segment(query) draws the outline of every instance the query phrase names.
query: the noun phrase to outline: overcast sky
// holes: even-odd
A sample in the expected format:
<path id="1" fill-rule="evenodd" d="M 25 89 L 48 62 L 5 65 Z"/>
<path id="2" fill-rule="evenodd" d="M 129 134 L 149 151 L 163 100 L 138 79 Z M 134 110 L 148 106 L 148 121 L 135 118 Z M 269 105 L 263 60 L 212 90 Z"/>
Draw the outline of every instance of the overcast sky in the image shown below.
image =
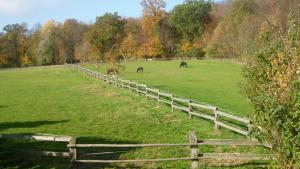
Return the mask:
<path id="1" fill-rule="evenodd" d="M 137 17 L 141 16 L 142 9 L 140 4 L 140 0 L 0 0 L 0 31 L 5 25 L 9 24 L 26 22 L 28 25 L 30 27 L 36 23 L 45 23 L 48 19 L 53 19 L 61 22 L 68 18 L 75 18 L 81 21 L 88 22 L 93 22 L 97 16 L 104 14 L 106 12 L 118 12 L 120 16 L 131 17 Z M 167 10 L 172 9 L 175 5 L 183 2 L 185 0 L 167 0 Z"/>

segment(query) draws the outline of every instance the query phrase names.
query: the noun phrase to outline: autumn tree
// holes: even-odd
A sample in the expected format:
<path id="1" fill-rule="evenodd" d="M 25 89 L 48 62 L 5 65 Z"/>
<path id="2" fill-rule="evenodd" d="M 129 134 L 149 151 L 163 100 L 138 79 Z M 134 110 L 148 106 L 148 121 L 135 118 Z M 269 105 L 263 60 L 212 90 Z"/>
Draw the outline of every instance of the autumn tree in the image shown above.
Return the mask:
<path id="1" fill-rule="evenodd" d="M 164 9 L 167 3 L 163 0 L 142 0 L 141 4 L 143 8 L 143 16 L 141 20 L 141 28 L 143 38 L 142 39 L 142 44 L 140 49 L 143 54 L 143 56 L 148 57 L 146 56 L 153 57 L 161 57 L 165 55 L 165 45 L 162 40 L 163 35 L 162 30 L 163 26 L 162 28 L 161 24 L 165 19 L 168 16 Z"/>
<path id="2" fill-rule="evenodd" d="M 0 33 L 0 67 L 7 67 L 8 65 L 8 58 L 6 49 L 4 45 L 5 43 L 5 35 L 2 33 Z"/>
<path id="3" fill-rule="evenodd" d="M 62 42 L 63 47 L 62 52 L 63 56 L 62 57 L 69 63 L 73 63 L 75 58 L 75 49 L 77 45 L 81 42 L 83 35 L 87 30 L 87 26 L 84 24 L 79 22 L 75 19 L 68 19 L 64 21 L 64 22 L 61 26 L 61 33 L 60 37 Z"/>
<path id="4" fill-rule="evenodd" d="M 124 30 L 126 35 L 125 36 L 121 44 L 120 48 L 120 52 L 124 59 L 134 58 L 137 57 L 141 56 L 139 49 L 141 45 L 142 40 L 140 20 L 132 18 L 127 18 L 126 21 L 125 28 Z"/>
<path id="5" fill-rule="evenodd" d="M 4 54 L 2 54 L 6 59 L 6 61 L 9 67 L 21 67 L 22 65 L 22 60 L 25 55 L 26 50 L 25 45 L 26 38 L 25 34 L 27 31 L 26 25 L 24 24 L 11 24 L 13 25 L 8 25 L 3 28 L 5 34 L 3 38 L 4 38 L 2 44 L 5 51 Z"/>
<path id="6" fill-rule="evenodd" d="M 259 8 L 255 0 L 234 0 L 226 15 L 221 21 L 215 30 L 212 36 L 212 40 L 208 48 L 211 57 L 240 58 L 246 55 L 251 52 L 254 48 L 256 38 L 261 24 L 263 20 L 258 14 Z"/>
<path id="7" fill-rule="evenodd" d="M 124 37 L 124 29 L 126 21 L 120 17 L 117 13 L 107 13 L 102 16 L 97 17 L 95 23 L 92 27 L 87 36 L 88 36 L 89 41 L 93 46 L 97 53 L 99 58 L 97 59 L 108 62 L 109 64 L 110 69 L 118 70 L 118 65 L 117 63 L 120 58 L 120 52 L 119 47 Z"/>

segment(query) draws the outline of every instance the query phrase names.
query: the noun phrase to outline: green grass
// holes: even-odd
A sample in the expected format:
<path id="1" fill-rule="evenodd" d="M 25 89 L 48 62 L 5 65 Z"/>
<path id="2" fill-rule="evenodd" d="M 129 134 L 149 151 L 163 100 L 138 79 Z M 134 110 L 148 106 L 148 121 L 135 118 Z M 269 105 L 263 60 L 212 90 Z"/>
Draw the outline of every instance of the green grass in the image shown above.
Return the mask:
<path id="1" fill-rule="evenodd" d="M 76 136 L 81 143 L 187 143 L 187 134 L 192 130 L 197 130 L 199 138 L 244 138 L 226 129 L 214 131 L 212 123 L 197 118 L 191 119 L 185 113 L 178 111 L 172 113 L 170 107 L 163 105 L 158 105 L 156 102 L 118 88 L 114 88 L 94 79 L 83 76 L 77 71 L 62 67 L 46 67 L 42 68 L 31 68 L 0 71 L 0 133 L 7 134 L 41 133 Z M 18 149 L 48 150 L 59 151 L 67 151 L 64 144 L 59 143 L 37 142 L 19 140 L 15 141 L 0 139 L 0 167 L 37 168 L 66 168 L 68 164 L 68 159 L 39 157 L 31 156 L 21 153 Z M 127 159 L 189 156 L 189 152 L 185 147 L 172 150 L 149 148 L 147 149 L 132 149 L 128 152 L 105 156 L 100 156 L 96 158 L 119 159 Z M 137 168 L 189 168 L 189 162 L 164 162 L 162 163 L 152 163 L 142 167 L 138 165 Z M 236 147 L 225 148 L 209 147 L 203 147 L 201 151 L 210 152 L 214 151 L 221 152 L 235 151 L 248 152 L 264 151 L 259 149 Z M 144 76 L 155 77 L 158 84 L 159 78 L 149 72 L 149 67 L 145 65 L 146 73 L 142 75 L 136 75 L 128 68 L 126 77 L 139 77 L 145 80 Z M 168 82 L 174 82 L 174 78 L 162 79 L 162 86 Z M 238 168 L 256 168 L 255 164 L 237 167 Z M 106 165 L 99 168 L 114 168 L 114 166 Z M 178 88 L 178 94 L 184 94 L 179 91 L 184 89 Z M 192 83 L 188 81 L 178 86 Z M 169 73 L 162 73 L 162 78 Z M 168 85 L 160 88 L 169 89 Z M 164 62 L 160 64 L 172 65 Z M 177 71 L 191 71 L 187 69 Z M 234 71 L 228 74 L 237 74 Z M 91 168 L 90 165 L 82 168 Z M 202 90 L 200 85 L 197 90 Z M 169 90 L 175 91 L 175 87 Z M 93 148 L 91 152 L 97 152 Z M 132 62 L 131 68 L 135 67 Z M 193 96 L 197 95 L 189 92 Z M 226 67 L 231 70 L 230 66 Z M 236 66 L 234 69 L 239 70 Z"/>
<path id="2" fill-rule="evenodd" d="M 131 80 L 143 83 L 177 95 L 193 99 L 202 102 L 217 106 L 235 114 L 243 116 L 247 116 L 251 110 L 249 104 L 245 98 L 241 93 L 240 86 L 242 81 L 241 70 L 241 65 L 234 64 L 223 61 L 191 60 L 193 61 L 188 61 L 188 68 L 179 68 L 180 61 L 163 61 L 141 62 L 135 62 L 123 63 L 120 75 L 123 79 Z M 136 68 L 143 65 L 144 69 L 144 73 L 140 74 L 136 73 Z M 105 73 L 106 65 L 101 65 L 98 70 Z M 88 67 L 95 69 L 96 68 L 90 65 Z"/>

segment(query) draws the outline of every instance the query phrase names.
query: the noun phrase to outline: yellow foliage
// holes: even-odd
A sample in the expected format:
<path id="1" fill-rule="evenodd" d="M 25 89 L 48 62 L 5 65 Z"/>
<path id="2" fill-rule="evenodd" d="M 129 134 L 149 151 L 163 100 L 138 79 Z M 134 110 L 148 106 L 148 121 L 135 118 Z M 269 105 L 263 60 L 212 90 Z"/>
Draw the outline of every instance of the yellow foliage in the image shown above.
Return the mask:
<path id="1" fill-rule="evenodd" d="M 273 82 L 269 87 L 270 89 L 280 102 L 283 103 L 290 102 L 293 97 L 292 95 L 288 95 L 288 93 L 292 93 L 291 90 L 293 90 L 293 83 L 290 81 L 294 81 L 297 74 L 297 70 L 298 64 L 296 59 L 292 59 L 291 61 L 287 61 L 289 60 L 288 55 L 282 52 L 278 53 L 276 57 L 271 61 L 271 66 L 267 71 L 267 77 Z"/>
<path id="2" fill-rule="evenodd" d="M 29 56 L 25 54 L 22 58 L 22 63 L 25 65 L 29 64 L 30 60 Z"/>
<path id="3" fill-rule="evenodd" d="M 1 56 L 0 54 L 0 64 L 7 64 L 8 63 L 8 59 L 6 54 L 2 54 Z"/>

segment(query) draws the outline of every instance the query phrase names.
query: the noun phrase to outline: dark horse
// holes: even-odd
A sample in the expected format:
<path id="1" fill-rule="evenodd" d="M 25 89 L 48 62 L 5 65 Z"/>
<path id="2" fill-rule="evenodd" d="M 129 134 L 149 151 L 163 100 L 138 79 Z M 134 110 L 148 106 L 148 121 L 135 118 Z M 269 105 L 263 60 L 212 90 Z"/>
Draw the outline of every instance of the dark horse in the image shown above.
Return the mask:
<path id="1" fill-rule="evenodd" d="M 183 68 L 187 68 L 187 62 L 183 61 L 180 63 L 180 68 L 185 67 Z"/>
<path id="2" fill-rule="evenodd" d="M 144 69 L 143 67 L 138 67 L 137 69 L 137 73 L 143 73 Z"/>

